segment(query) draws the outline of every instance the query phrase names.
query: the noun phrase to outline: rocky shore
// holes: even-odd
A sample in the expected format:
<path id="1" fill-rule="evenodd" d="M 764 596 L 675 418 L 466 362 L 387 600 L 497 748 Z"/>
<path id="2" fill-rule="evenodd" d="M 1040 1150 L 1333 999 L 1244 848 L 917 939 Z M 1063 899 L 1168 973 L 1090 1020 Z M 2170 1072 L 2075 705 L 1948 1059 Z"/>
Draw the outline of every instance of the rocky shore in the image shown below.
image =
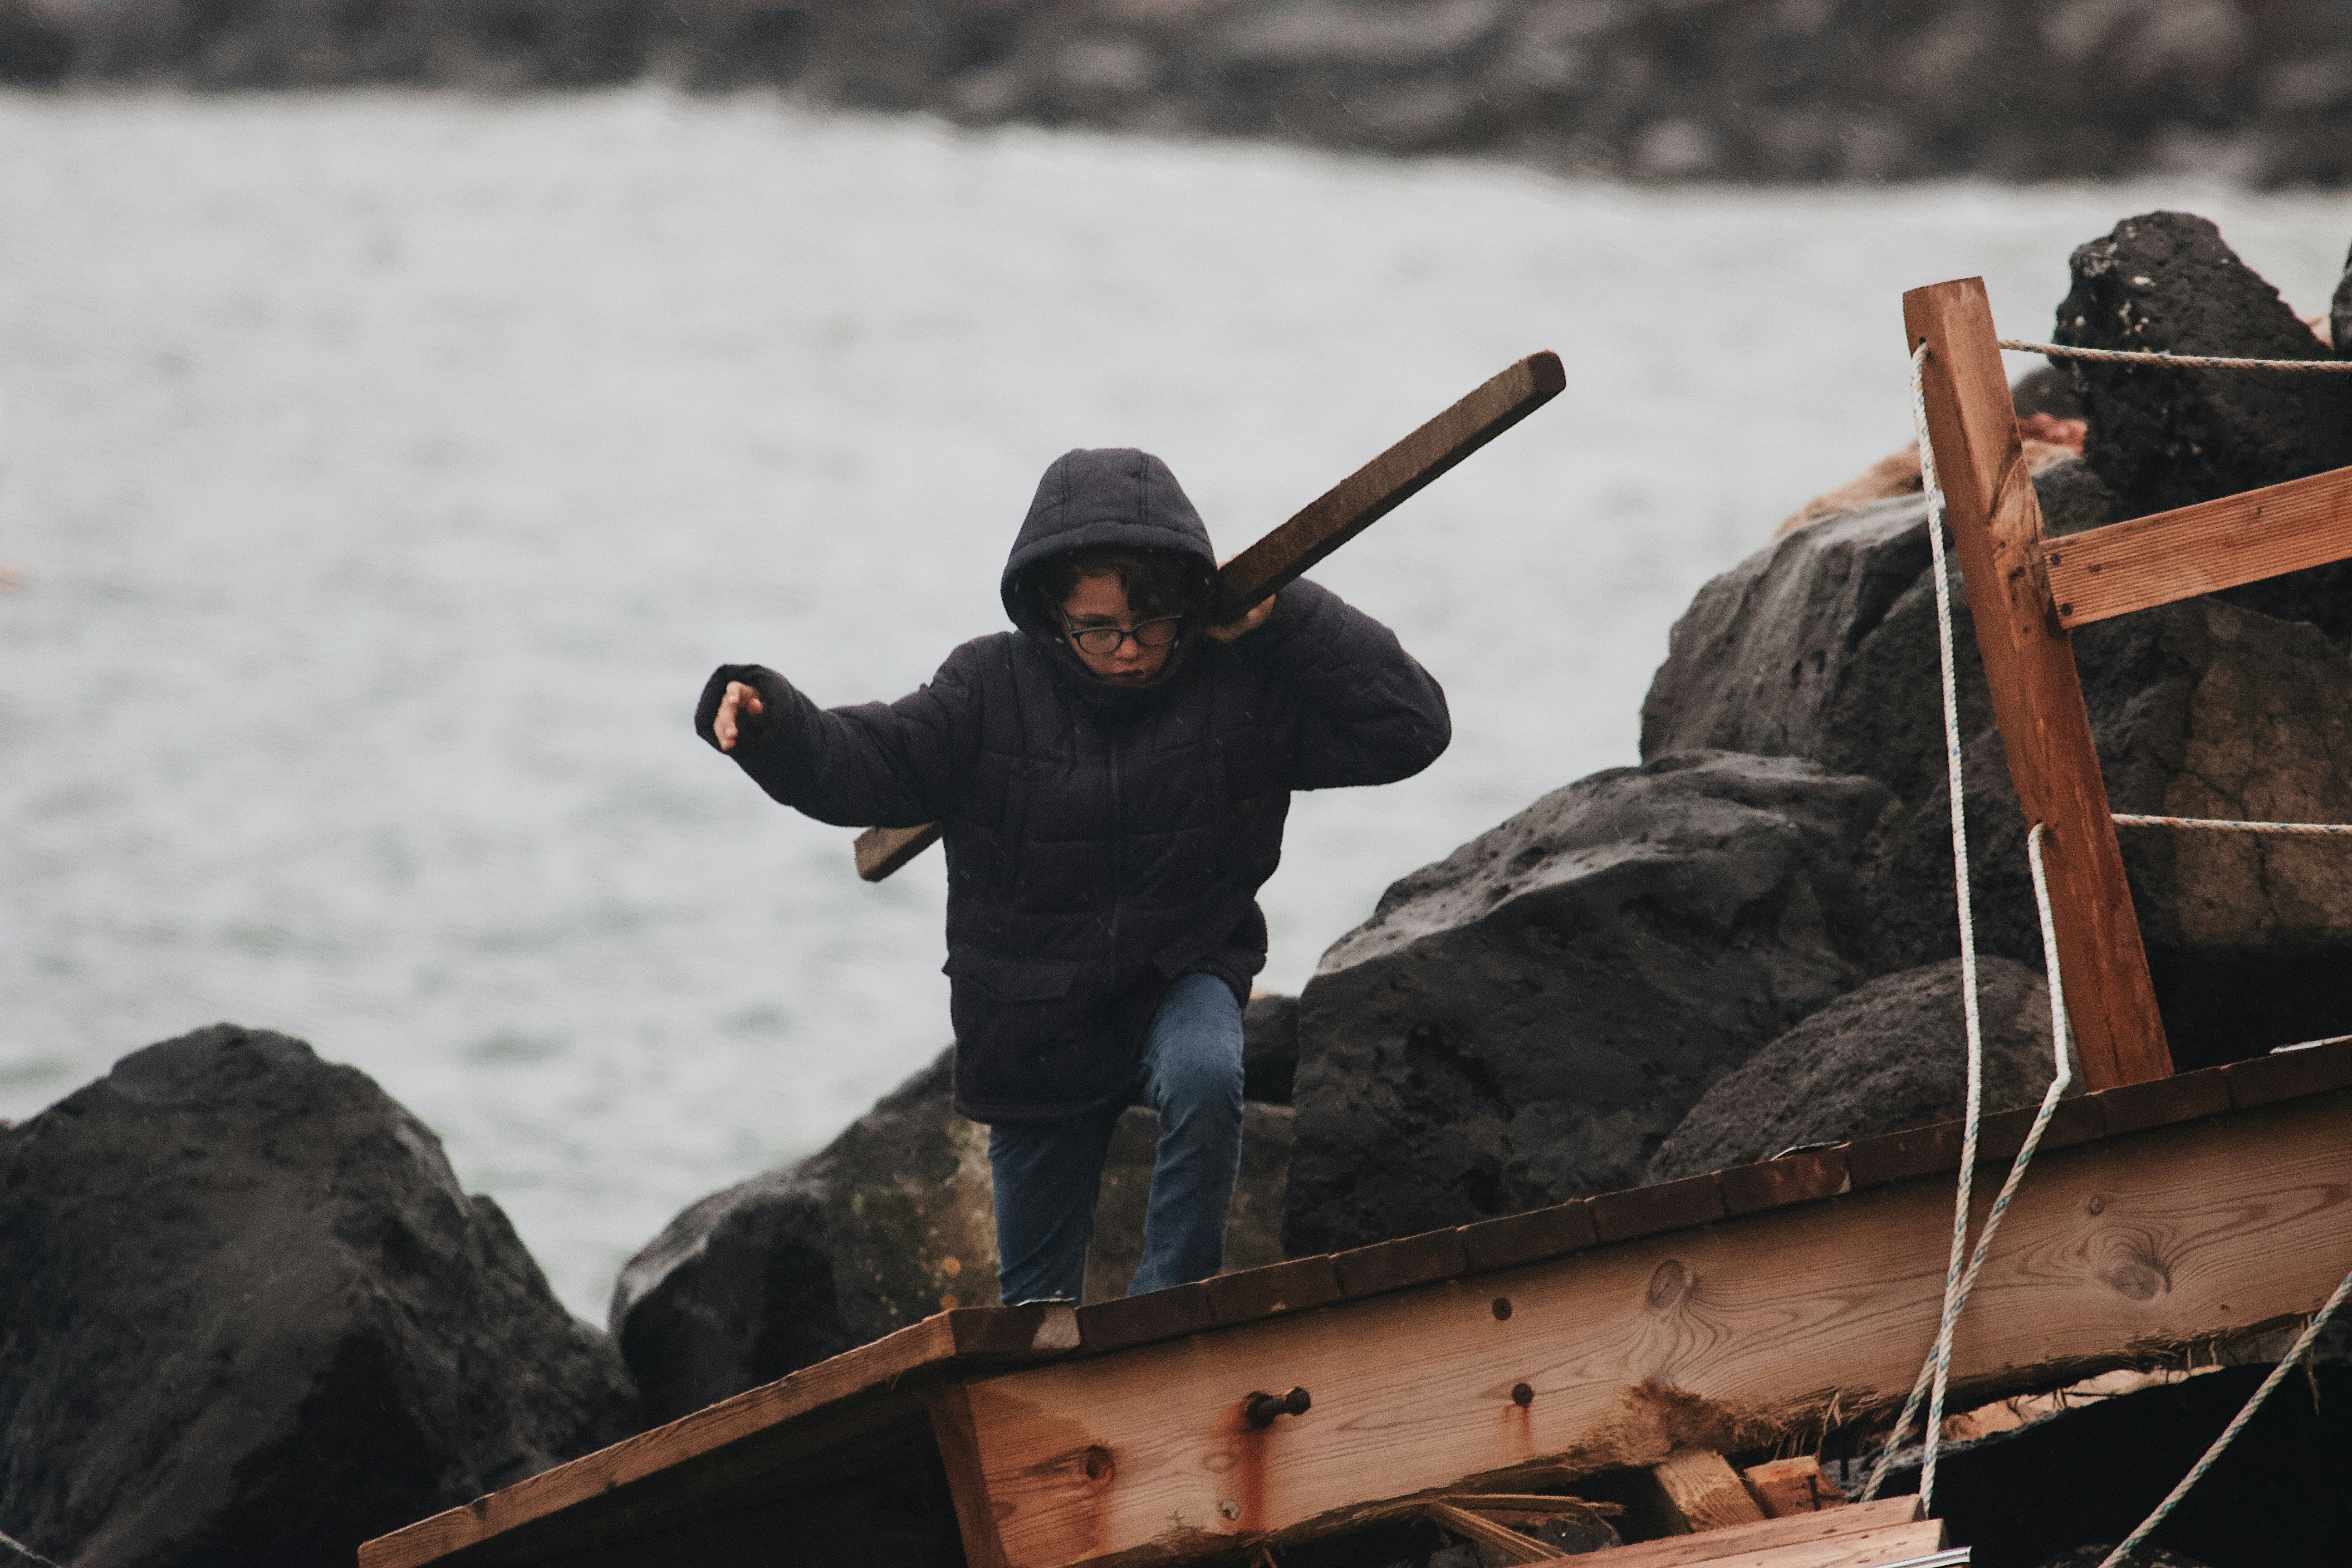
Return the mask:
<path id="1" fill-rule="evenodd" d="M 1267 138 L 1371 152 L 1494 154 L 1555 169 L 1644 180 L 1859 181 L 1974 174 L 2007 179 L 2094 178 L 2184 171 L 2273 185 L 2341 185 L 2351 176 L 2352 14 L 2326 0 L 2066 0 L 2037 6 L 1990 0 L 1903 7 L 1859 0 L 956 0 L 846 6 L 793 0 L 448 0 L 428 5 L 327 5 L 280 0 L 231 5 L 181 0 L 0 0 L 0 82 L 163 84 L 212 90 L 415 84 L 501 90 L 583 88 L 655 79 L 698 90 L 774 86 L 812 105 L 933 113 L 967 125 L 1021 123 Z"/>
<path id="2" fill-rule="evenodd" d="M 345 1563 L 355 1542 L 995 1290 L 984 1131 L 951 1115 L 942 1056 L 814 1155 L 689 1206 L 622 1271 L 605 1331 L 569 1319 L 492 1201 L 463 1193 L 432 1134 L 366 1079 L 283 1037 L 222 1025 L 152 1047 L 0 1139 L 0 1559 L 82 1567 Z M 1898 461 L 1704 587 L 1680 622 L 1643 710 L 1641 763 L 1571 783 L 1390 889 L 1366 921 L 1334 943 L 1299 998 L 1259 997 L 1248 1009 L 1246 1164 L 1232 1211 L 1234 1267 L 1326 1251 L 1953 1117 L 1961 1107 L 1961 1022 L 1932 586 L 1923 502 Z M 2176 815 L 2352 822 L 2352 571 L 2340 563 L 2083 629 L 2074 643 L 2113 806 Z M 2203 1067 L 2352 1028 L 2352 887 L 2339 842 L 2126 836 L 2125 859 L 2178 1065 Z M 2352 390 L 2343 379 L 2103 368 L 2022 384 L 2020 407 L 2082 426 L 2034 479 L 2057 533 L 2352 462 Z M 2030 1568 L 2127 1529 L 2211 1436 L 2279 1343 L 2228 1346 L 2230 1367 L 1987 1432 L 1947 1458 L 1942 1509 L 1987 1568 Z M 2054 333 L 2082 345 L 2315 359 L 2336 354 L 2200 218 L 2151 213 L 2080 247 Z M 2018 820 L 1962 599 L 1960 689 L 1990 1110 L 2033 1102 L 2051 1077 L 2049 1005 Z M 2332 1459 L 2347 1441 L 2342 1335 L 2303 1400 L 2284 1391 L 2231 1483 L 2263 1501 L 2175 1541 L 2209 1568 L 2291 1560 L 2343 1538 Z M 1132 1110 L 1116 1142 L 1087 1290 L 1115 1296 L 1133 1265 L 1153 1127 Z M 2056 1473 L 2098 1506 L 2024 1505 Z"/>

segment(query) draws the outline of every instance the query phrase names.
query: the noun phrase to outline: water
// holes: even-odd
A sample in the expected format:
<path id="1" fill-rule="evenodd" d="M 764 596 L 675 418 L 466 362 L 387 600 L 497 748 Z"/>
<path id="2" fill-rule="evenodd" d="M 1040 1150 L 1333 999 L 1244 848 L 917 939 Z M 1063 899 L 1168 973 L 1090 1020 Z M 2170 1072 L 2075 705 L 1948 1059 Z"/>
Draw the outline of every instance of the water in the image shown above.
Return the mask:
<path id="1" fill-rule="evenodd" d="M 440 1131 L 463 1178 L 503 1202 L 572 1309 L 597 1319 L 617 1265 L 688 1201 L 816 1146 L 945 1041 L 938 856 L 877 888 L 854 879 L 846 835 L 780 811 L 688 733 L 689 705 L 712 664 L 759 658 L 831 702 L 898 695 L 959 640 L 999 626 L 995 575 L 1039 470 L 1071 445 L 1141 444 L 1167 457 L 1230 552 L 1513 358 L 1549 345 L 1568 361 L 1566 394 L 1328 563 L 1320 579 L 1392 625 L 1448 687 L 1458 731 L 1450 754 L 1405 785 L 1300 798 L 1284 869 L 1267 888 L 1274 986 L 1294 990 L 1388 883 L 1570 778 L 1633 759 L 1639 700 L 1686 597 L 1801 502 L 1908 439 L 1899 290 L 1981 271 L 2007 331 L 2043 331 L 2073 245 L 2159 204 L 2206 211 L 2305 312 L 2325 308 L 2352 219 L 2341 202 L 2156 188 L 1733 193 L 1570 185 L 1504 168 L 800 115 L 757 98 L 700 101 L 639 91 L 498 102 L 436 97 L 0 99 L 0 556 L 17 578 L 0 612 L 0 1113 L 21 1119 L 143 1044 L 221 1018 L 289 1031 L 366 1070 Z"/>

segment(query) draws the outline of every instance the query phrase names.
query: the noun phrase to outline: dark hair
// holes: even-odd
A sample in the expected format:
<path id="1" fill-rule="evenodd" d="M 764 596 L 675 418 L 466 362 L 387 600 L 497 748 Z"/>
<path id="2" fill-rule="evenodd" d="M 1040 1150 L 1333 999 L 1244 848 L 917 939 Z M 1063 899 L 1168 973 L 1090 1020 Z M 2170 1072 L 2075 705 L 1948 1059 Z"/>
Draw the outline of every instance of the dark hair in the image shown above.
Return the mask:
<path id="1" fill-rule="evenodd" d="M 1192 558 L 1174 552 L 1115 546 L 1097 546 L 1047 558 L 1028 571 L 1025 584 L 1034 611 L 1048 624 L 1058 624 L 1062 607 L 1082 577 L 1108 574 L 1116 575 L 1133 612 L 1139 616 L 1197 614 L 1207 607 L 1210 584 L 1203 568 Z"/>

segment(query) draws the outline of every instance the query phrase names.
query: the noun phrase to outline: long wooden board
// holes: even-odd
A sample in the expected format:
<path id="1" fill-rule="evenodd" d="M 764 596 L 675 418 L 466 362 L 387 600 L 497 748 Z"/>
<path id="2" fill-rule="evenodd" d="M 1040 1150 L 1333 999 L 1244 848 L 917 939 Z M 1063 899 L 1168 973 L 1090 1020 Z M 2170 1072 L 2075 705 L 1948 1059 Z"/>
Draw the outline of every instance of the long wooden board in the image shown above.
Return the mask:
<path id="1" fill-rule="evenodd" d="M 1630 1544 L 1610 1551 L 1609 1568 L 1688 1568 L 1700 1563 L 1711 1564 L 1723 1555 L 1793 1549 L 1817 1549 L 1874 1536 L 1918 1522 L 1918 1499 L 1903 1495 L 1790 1519 L 1729 1528 L 1703 1535 L 1683 1535 Z"/>
<path id="2" fill-rule="evenodd" d="M 968 1382 L 971 1462 L 987 1493 L 967 1516 L 988 1535 L 966 1542 L 973 1560 L 1023 1568 L 1161 1562 L 1300 1534 L 1368 1499 L 1444 1490 L 1539 1460 L 1591 1468 L 1662 1459 L 1674 1424 L 1706 1417 L 1780 1435 L 1900 1399 L 1931 1342 L 1943 1290 L 1950 1195 L 1943 1181 L 1915 1181 L 1175 1341 Z M 2049 1152 L 2016 1200 L 1958 1333 L 1953 1382 L 1963 1401 L 2053 1384 L 2148 1352 L 2313 1310 L 2352 1263 L 2352 1095 L 2340 1092 Z M 1250 1391 L 1296 1384 L 1312 1392 L 1311 1410 L 1255 1431 L 1239 1415 Z"/>
<path id="3" fill-rule="evenodd" d="M 1066 1306 L 946 1311 L 866 1345 L 362 1545 L 358 1568 L 409 1568 L 426 1563 L 483 1565 L 574 1560 L 572 1555 L 656 1523 L 674 1531 L 681 1515 L 737 1490 L 772 1489 L 772 1477 L 807 1471 L 811 1458 L 840 1459 L 881 1434 L 925 1422 L 924 1392 L 946 1367 L 1063 1354 L 1079 1347 L 1074 1312 Z"/>
<path id="4" fill-rule="evenodd" d="M 1514 363 L 1388 448 L 1226 563 L 1219 572 L 1214 622 L 1235 619 L 1300 575 L 1556 395 L 1565 385 L 1564 367 L 1555 352 L 1542 351 Z M 853 847 L 858 876 L 868 882 L 885 879 L 940 840 L 939 824 L 908 827 L 874 827 L 861 831 Z"/>
<path id="5" fill-rule="evenodd" d="M 2050 593 L 2039 504 L 2028 472 L 1982 279 L 1966 279 L 1912 290 L 1904 295 L 1907 345 L 1927 345 L 1923 384 L 1930 442 L 2009 772 L 2026 822 L 2045 824 L 2044 857 L 2069 1014 L 2085 1076 L 2095 1089 L 2169 1077 L 2172 1067 L 2071 648 Z"/>
<path id="6" fill-rule="evenodd" d="M 2069 628 L 2352 557 L 2352 467 L 2120 522 L 2045 542 L 2042 553 L 2059 620 Z"/>

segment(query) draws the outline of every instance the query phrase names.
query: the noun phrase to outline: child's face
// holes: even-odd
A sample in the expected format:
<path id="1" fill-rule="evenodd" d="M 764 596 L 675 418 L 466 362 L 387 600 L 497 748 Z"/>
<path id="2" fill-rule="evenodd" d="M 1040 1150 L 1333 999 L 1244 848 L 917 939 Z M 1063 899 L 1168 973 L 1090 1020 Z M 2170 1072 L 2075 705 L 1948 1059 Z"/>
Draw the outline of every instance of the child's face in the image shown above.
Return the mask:
<path id="1" fill-rule="evenodd" d="M 1136 623 L 1124 588 L 1114 572 L 1083 574 L 1061 607 L 1066 636 L 1095 627 L 1135 628 Z M 1159 673 L 1169 655 L 1170 646 L 1146 647 L 1132 637 L 1122 639 L 1114 652 L 1094 654 L 1072 641 L 1073 650 L 1090 671 L 1107 681 L 1121 684 L 1140 684 Z"/>

